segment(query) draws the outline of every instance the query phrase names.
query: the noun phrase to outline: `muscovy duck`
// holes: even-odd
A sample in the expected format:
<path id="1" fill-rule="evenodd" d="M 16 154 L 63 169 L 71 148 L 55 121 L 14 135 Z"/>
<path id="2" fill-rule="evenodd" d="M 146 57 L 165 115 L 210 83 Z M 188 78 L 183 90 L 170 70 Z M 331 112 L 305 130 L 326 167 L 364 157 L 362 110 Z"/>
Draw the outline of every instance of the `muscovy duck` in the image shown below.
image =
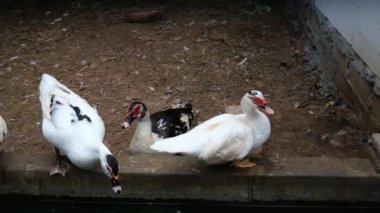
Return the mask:
<path id="1" fill-rule="evenodd" d="M 232 115 L 234 114 L 222 114 L 214 117 L 200 124 L 188 132 L 178 136 L 157 141 L 150 148 L 159 152 L 176 153 L 180 153 L 186 155 L 195 156 L 209 164 L 221 164 L 231 162 L 233 166 L 241 168 L 253 167 L 256 164 L 244 158 L 249 154 L 251 149 L 259 146 L 265 143 L 270 135 L 271 129 L 270 122 L 266 114 L 270 115 L 275 113 L 269 106 L 267 101 L 259 90 L 251 90 L 242 97 L 240 105 L 244 114 Z M 265 115 L 262 111 L 266 113 Z"/>
<path id="2" fill-rule="evenodd" d="M 155 141 L 164 138 L 173 137 L 184 133 L 188 131 L 192 128 L 192 124 L 194 117 L 192 110 L 192 105 L 188 103 L 183 107 L 172 108 L 160 111 L 150 115 L 145 104 L 138 101 L 134 101 L 127 106 L 127 110 L 125 116 L 125 120 L 122 124 L 122 128 L 128 128 L 136 118 L 138 122 L 137 126 L 131 142 L 129 146 L 129 151 L 136 153 L 153 153 L 155 152 L 149 148 Z"/>
<path id="3" fill-rule="evenodd" d="M 48 74 L 43 74 L 41 78 L 39 89 L 40 93 L 40 99 L 43 117 L 42 126 L 43 136 L 55 147 L 56 157 L 56 165 L 50 170 L 50 175 L 60 174 L 64 176 L 69 166 L 64 161 L 64 156 L 60 155 L 60 151 L 65 154 L 72 164 L 83 169 L 91 169 L 100 163 L 102 170 L 111 180 L 112 189 L 116 193 L 121 193 L 121 187 L 118 176 L 119 172 L 118 161 L 103 142 L 105 131 L 105 127 L 103 122 L 96 109 L 88 104 L 88 102 L 76 94 L 52 76 Z"/>
<path id="4" fill-rule="evenodd" d="M 7 126 L 4 119 L 3 120 L 2 116 L 0 116 L 0 143 L 2 143 L 2 142 L 5 138 L 6 137 L 8 132 L 7 127 Z"/>

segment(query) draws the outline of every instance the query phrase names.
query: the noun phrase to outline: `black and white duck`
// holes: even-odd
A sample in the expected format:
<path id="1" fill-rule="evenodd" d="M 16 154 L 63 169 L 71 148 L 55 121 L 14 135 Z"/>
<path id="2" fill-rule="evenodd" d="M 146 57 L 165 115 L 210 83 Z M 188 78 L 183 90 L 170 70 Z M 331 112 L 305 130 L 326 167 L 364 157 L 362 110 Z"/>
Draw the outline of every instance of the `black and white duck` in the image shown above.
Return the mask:
<path id="1" fill-rule="evenodd" d="M 42 125 L 43 136 L 55 147 L 56 155 L 56 164 L 51 170 L 50 175 L 60 174 L 64 176 L 68 168 L 64 161 L 64 157 L 59 152 L 63 152 L 73 165 L 83 169 L 90 169 L 100 164 L 103 171 L 111 180 L 112 189 L 116 193 L 121 193 L 121 188 L 118 177 L 119 173 L 118 161 L 115 157 L 103 142 L 105 131 L 105 127 L 102 119 L 99 115 L 94 107 L 90 106 L 88 102 L 76 94 L 52 76 L 48 74 L 43 74 L 39 85 L 40 97 L 43 118 Z"/>
<path id="2" fill-rule="evenodd" d="M 125 120 L 122 124 L 122 129 L 128 128 L 135 119 L 138 123 L 131 142 L 129 146 L 129 151 L 136 153 L 156 153 L 149 147 L 157 140 L 177 136 L 187 132 L 192 128 L 192 124 L 194 119 L 194 115 L 192 109 L 192 105 L 188 103 L 184 106 L 180 107 L 171 108 L 150 114 L 145 104 L 138 101 L 134 101 L 128 105 L 125 115 Z"/>

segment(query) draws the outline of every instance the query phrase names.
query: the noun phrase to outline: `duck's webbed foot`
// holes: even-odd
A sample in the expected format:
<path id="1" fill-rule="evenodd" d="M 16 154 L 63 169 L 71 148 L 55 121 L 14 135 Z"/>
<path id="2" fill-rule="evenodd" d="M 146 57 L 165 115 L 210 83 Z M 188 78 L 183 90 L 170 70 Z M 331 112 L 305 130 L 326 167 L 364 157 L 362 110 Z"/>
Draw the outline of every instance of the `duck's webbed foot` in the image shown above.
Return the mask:
<path id="1" fill-rule="evenodd" d="M 240 160 L 236 160 L 232 162 L 232 166 L 236 168 L 248 168 L 252 167 L 256 165 L 253 161 L 252 163 L 249 159 L 238 159 Z"/>
<path id="2" fill-rule="evenodd" d="M 64 178 L 67 171 L 70 167 L 70 165 L 64 162 L 63 163 L 61 163 L 65 165 L 61 165 L 57 164 L 52 167 L 50 171 L 50 176 L 61 175 L 62 175 Z"/>

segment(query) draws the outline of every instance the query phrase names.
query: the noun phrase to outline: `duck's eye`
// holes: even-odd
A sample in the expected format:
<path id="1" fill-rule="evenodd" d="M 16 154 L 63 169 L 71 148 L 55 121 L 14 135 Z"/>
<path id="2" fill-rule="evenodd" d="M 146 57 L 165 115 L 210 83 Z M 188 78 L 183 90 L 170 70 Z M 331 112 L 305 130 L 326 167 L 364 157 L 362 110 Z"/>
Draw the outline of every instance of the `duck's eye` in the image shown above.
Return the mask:
<path id="1" fill-rule="evenodd" d="M 259 92 L 255 91 L 252 90 L 248 93 L 253 96 L 257 96 L 259 94 L 257 93 Z"/>
<path id="2" fill-rule="evenodd" d="M 142 112 L 143 108 L 142 105 L 138 104 L 136 105 L 135 105 L 131 111 L 131 112 L 134 116 L 139 117 Z"/>

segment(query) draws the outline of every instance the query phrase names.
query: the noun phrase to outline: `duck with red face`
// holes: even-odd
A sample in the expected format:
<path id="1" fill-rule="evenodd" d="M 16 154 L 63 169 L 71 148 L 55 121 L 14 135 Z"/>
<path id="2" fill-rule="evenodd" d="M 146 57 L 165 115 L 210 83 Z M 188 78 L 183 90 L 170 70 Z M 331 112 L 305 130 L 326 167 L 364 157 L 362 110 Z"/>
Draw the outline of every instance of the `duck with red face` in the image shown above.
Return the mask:
<path id="1" fill-rule="evenodd" d="M 268 102 L 260 91 L 252 90 L 246 93 L 242 98 L 240 104 L 243 113 L 238 115 L 225 113 L 214 117 L 200 124 L 188 132 L 179 136 L 156 141 L 150 148 L 156 151 L 170 153 L 179 153 L 196 157 L 209 164 L 215 164 L 232 163 L 233 166 L 241 168 L 253 167 L 255 163 L 249 161 L 246 157 L 252 148 L 258 147 L 264 144 L 270 136 L 271 128 L 270 122 L 267 116 L 275 113 L 269 106 Z"/>
<path id="2" fill-rule="evenodd" d="M 175 108 L 171 108 L 151 114 L 144 103 L 137 101 L 128 104 L 125 115 L 125 120 L 122 124 L 123 129 L 129 128 L 132 123 L 137 119 L 137 127 L 128 149 L 133 152 L 144 153 L 153 153 L 154 151 L 150 149 L 150 145 L 152 145 L 155 140 L 177 136 L 187 132 L 191 129 L 193 125 L 194 115 L 192 111 L 192 105 L 190 104 Z"/>

